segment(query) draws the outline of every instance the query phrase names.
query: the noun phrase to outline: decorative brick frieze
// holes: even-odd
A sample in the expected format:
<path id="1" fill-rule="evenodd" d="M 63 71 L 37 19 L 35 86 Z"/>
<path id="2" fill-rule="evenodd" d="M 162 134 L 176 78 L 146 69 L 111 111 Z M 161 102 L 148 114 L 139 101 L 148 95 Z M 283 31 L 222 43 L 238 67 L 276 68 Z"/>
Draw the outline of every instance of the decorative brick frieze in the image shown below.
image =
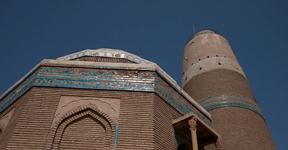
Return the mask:
<path id="1" fill-rule="evenodd" d="M 123 70 L 99 69 L 79 68 L 59 67 L 47 67 L 43 66 L 38 69 L 11 92 L 5 97 L 4 97 L 0 103 L 0 113 L 16 101 L 19 97 L 29 90 L 32 86 L 73 88 L 86 89 L 112 90 L 131 91 L 154 92 L 164 99 L 166 102 L 172 106 L 178 111 L 183 114 L 191 112 L 195 113 L 200 118 L 207 123 L 210 124 L 210 118 L 198 108 L 200 106 L 195 107 L 190 101 L 184 98 L 182 94 L 181 94 L 159 76 L 156 72 L 150 71 L 127 70 Z"/>

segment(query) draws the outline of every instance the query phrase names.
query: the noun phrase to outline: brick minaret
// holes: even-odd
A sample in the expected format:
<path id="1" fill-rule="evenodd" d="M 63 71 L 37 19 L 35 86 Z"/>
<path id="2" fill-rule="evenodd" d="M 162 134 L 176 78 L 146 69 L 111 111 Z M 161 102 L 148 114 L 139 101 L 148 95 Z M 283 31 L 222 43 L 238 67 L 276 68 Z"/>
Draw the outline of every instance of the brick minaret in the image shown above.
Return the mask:
<path id="1" fill-rule="evenodd" d="M 227 40 L 220 35 L 210 30 L 204 30 L 195 34 L 193 38 L 188 43 L 185 48 L 183 67 L 184 72 L 182 84 L 185 91 L 193 98 L 206 108 L 212 114 L 212 126 L 219 132 L 222 137 L 223 146 L 225 150 L 271 150 L 275 149 L 272 142 L 269 132 L 266 126 L 265 120 L 255 100 L 247 79 L 232 50 Z"/>

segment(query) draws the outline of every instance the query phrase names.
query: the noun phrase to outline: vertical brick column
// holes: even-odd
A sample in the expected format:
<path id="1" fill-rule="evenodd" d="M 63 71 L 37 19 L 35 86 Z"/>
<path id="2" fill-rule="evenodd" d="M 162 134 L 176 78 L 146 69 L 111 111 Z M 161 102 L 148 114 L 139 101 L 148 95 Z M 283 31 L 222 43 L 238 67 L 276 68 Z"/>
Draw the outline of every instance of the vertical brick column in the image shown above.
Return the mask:
<path id="1" fill-rule="evenodd" d="M 222 137 L 223 148 L 228 150 L 232 149 L 237 150 L 251 149 L 256 150 L 270 150 L 274 149 L 270 135 L 263 116 L 256 102 L 246 76 L 238 62 L 227 40 L 220 35 L 210 30 L 206 30 L 196 33 L 194 36 L 187 44 L 184 51 L 183 70 L 184 68 L 182 86 L 185 91 L 211 113 L 212 117 L 212 125 Z"/>

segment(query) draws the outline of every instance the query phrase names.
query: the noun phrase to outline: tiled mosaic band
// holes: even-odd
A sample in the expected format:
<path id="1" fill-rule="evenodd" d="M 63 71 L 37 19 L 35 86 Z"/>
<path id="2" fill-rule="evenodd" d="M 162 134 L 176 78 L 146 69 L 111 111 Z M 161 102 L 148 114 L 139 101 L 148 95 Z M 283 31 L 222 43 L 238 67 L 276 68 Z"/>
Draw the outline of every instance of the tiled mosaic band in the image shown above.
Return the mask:
<path id="1" fill-rule="evenodd" d="M 195 114 L 204 121 L 208 124 L 212 121 L 202 113 L 195 107 L 192 105 L 183 97 L 172 87 L 159 76 L 156 72 L 150 71 L 121 70 L 97 69 L 80 68 L 50 67 L 40 67 L 18 86 L 2 99 L 0 103 L 0 112 L 2 112 L 13 103 L 33 86 L 52 87 L 73 88 L 88 89 L 111 90 L 137 91 L 146 92 L 154 92 L 162 98 L 169 104 L 182 114 L 190 113 L 191 112 Z"/>
<path id="2" fill-rule="evenodd" d="M 246 109 L 251 111 L 257 114 L 263 118 L 264 119 L 265 119 L 260 109 L 256 104 L 252 104 L 246 101 L 245 102 L 245 98 L 228 96 L 222 96 L 218 97 L 213 97 L 203 101 L 201 104 L 205 109 L 209 111 L 220 108 L 230 107 L 234 107 Z"/>

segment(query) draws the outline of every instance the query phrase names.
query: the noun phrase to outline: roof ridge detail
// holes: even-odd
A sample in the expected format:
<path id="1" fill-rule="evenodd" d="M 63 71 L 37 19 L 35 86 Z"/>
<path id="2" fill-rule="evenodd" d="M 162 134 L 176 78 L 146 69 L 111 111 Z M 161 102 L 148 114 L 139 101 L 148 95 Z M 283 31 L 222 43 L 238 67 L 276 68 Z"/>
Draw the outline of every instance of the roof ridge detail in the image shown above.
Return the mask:
<path id="1" fill-rule="evenodd" d="M 126 59 L 130 61 L 134 62 L 138 64 L 151 64 L 152 62 L 142 58 L 138 56 L 125 51 L 124 50 L 107 48 L 100 48 L 96 49 L 89 49 L 83 50 L 79 52 L 77 52 L 64 56 L 58 58 L 55 60 L 71 60 L 82 57 L 87 56 L 93 56 L 104 57 L 117 58 L 121 58 Z"/>

